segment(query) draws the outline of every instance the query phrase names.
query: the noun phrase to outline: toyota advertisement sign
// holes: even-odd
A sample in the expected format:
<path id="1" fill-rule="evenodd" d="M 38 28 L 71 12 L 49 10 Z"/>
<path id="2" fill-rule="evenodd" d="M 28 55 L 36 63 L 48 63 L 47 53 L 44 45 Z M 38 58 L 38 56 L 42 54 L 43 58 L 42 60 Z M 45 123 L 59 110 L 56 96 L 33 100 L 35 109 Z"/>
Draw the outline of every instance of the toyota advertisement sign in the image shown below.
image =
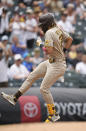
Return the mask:
<path id="1" fill-rule="evenodd" d="M 19 100 L 21 115 L 21 122 L 37 122 L 41 121 L 41 111 L 40 102 L 37 96 L 22 96 L 22 98 L 21 96 Z"/>
<path id="2" fill-rule="evenodd" d="M 31 88 L 27 93 L 20 97 L 16 105 L 14 106 L 11 105 L 0 96 L 0 124 L 11 123 L 32 122 L 43 122 L 46 118 L 48 114 L 47 109 L 46 103 L 44 101 L 40 93 L 40 89 L 38 88 Z M 60 115 L 61 117 L 60 121 L 86 121 L 86 89 L 79 89 L 57 88 L 52 88 L 51 91 L 54 97 L 55 103 L 55 107 L 57 111 Z M 16 93 L 16 91 L 15 87 L 14 89 L 7 88 L 9 89 L 2 89 L 0 90 L 6 92 L 4 93 L 13 94 L 15 91 Z"/>

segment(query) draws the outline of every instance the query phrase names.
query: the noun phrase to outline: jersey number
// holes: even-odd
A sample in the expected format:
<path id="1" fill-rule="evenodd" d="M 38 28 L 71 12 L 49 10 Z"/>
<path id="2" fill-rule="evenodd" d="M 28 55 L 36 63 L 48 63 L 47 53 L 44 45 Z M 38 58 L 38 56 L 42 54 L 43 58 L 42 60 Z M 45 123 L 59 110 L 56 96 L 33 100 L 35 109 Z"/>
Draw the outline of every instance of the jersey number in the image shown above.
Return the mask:
<path id="1" fill-rule="evenodd" d="M 59 40 L 61 44 L 63 40 L 63 36 L 62 33 L 59 37 Z"/>
<path id="2" fill-rule="evenodd" d="M 59 37 L 59 41 L 61 44 L 62 46 L 63 37 L 62 32 L 57 30 L 56 33 Z"/>

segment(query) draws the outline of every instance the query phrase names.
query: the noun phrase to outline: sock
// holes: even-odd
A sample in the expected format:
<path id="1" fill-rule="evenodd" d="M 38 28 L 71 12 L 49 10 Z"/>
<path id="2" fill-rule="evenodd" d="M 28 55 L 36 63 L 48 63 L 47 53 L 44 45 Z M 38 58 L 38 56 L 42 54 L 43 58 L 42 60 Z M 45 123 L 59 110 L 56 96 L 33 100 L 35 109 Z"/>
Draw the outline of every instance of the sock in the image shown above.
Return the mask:
<path id="1" fill-rule="evenodd" d="M 15 93 L 14 96 L 14 101 L 17 102 L 18 98 L 23 94 L 19 91 Z"/>
<path id="2" fill-rule="evenodd" d="M 54 104 L 47 104 L 47 107 L 49 115 L 54 115 L 56 111 L 55 112 L 55 108 Z"/>

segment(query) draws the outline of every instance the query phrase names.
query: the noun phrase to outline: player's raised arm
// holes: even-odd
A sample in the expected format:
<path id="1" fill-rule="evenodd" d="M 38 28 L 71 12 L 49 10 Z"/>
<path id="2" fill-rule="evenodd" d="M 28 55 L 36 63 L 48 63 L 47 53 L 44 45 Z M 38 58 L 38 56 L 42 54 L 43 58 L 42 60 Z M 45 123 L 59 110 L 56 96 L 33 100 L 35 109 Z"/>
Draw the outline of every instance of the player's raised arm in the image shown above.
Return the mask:
<path id="1" fill-rule="evenodd" d="M 53 41 L 52 36 L 50 31 L 47 31 L 45 35 L 45 40 L 44 44 L 45 50 L 47 54 L 51 54 L 53 51 Z"/>
<path id="2" fill-rule="evenodd" d="M 56 26 L 55 19 L 54 21 L 54 16 L 50 13 L 49 13 L 46 15 L 40 16 L 39 21 L 39 28 L 40 26 L 45 35 L 45 40 L 44 45 L 45 51 L 47 54 L 51 54 L 53 51 L 53 45 L 52 32 L 51 33 L 50 29 Z"/>

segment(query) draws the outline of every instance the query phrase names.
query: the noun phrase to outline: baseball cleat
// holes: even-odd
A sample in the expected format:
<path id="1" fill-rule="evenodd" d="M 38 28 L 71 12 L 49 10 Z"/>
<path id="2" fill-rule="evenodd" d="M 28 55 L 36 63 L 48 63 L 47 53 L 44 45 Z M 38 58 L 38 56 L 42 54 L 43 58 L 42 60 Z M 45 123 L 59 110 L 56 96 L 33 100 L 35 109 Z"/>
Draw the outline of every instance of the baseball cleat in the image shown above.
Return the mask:
<path id="1" fill-rule="evenodd" d="M 60 118 L 61 117 L 57 114 L 53 114 L 55 115 L 49 115 L 47 119 L 45 121 L 46 123 L 51 122 L 57 122 Z"/>
<path id="2" fill-rule="evenodd" d="M 10 104 L 15 105 L 16 103 L 14 99 L 15 97 L 12 95 L 5 94 L 3 91 L 1 94 L 3 98 L 9 102 Z"/>

